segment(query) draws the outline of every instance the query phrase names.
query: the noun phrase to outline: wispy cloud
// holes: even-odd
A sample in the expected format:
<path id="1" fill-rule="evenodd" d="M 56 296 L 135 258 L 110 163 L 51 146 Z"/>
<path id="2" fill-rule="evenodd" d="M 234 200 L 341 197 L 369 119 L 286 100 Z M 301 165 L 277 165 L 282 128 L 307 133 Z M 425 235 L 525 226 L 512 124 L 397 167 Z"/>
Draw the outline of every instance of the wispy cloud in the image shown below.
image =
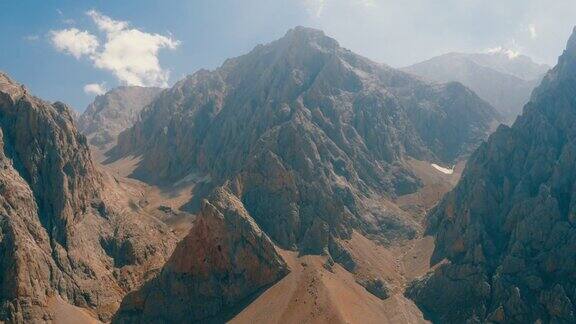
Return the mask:
<path id="1" fill-rule="evenodd" d="M 125 21 L 115 20 L 96 11 L 92 10 L 85 13 L 92 19 L 96 26 L 106 36 L 100 47 L 97 37 L 87 31 L 81 31 L 75 28 L 60 30 L 51 32 L 51 40 L 57 50 L 73 55 L 76 58 L 87 57 L 96 68 L 110 71 L 123 83 L 128 85 L 151 86 L 166 86 L 169 78 L 169 71 L 162 68 L 159 63 L 158 52 L 162 49 L 175 49 L 181 43 L 170 36 L 147 33 L 132 27 Z"/>
<path id="2" fill-rule="evenodd" d="M 32 42 L 37 41 L 41 38 L 37 35 L 28 35 L 24 37 L 24 40 Z"/>
<path id="3" fill-rule="evenodd" d="M 86 94 L 91 95 L 101 95 L 103 94 L 107 91 L 104 83 L 100 84 L 96 83 L 92 83 L 90 84 L 86 84 L 83 89 Z"/>
<path id="4" fill-rule="evenodd" d="M 326 0 L 302 0 L 304 5 L 306 9 L 309 13 L 310 14 L 316 17 L 320 17 L 322 15 L 326 2 Z"/>
<path id="5" fill-rule="evenodd" d="M 333 0 L 300 0 L 306 9 L 309 13 L 311 15 L 319 19 L 323 14 L 327 5 L 336 1 Z M 377 0 L 350 0 L 349 2 L 351 5 L 368 8 L 373 8 L 377 6 Z"/>

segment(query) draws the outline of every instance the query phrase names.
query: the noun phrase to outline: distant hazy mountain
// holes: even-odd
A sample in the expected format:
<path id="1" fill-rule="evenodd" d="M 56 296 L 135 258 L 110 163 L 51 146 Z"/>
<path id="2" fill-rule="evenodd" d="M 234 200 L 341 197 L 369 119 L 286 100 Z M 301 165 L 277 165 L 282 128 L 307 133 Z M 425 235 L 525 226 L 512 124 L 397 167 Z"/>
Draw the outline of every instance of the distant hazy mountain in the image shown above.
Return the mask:
<path id="1" fill-rule="evenodd" d="M 518 55 L 508 50 L 498 49 L 487 53 L 472 54 L 456 53 L 445 54 L 402 69 L 432 81 L 445 82 L 455 81 L 460 82 L 470 88 L 496 108 L 508 121 L 512 121 L 521 111 L 525 103 L 529 100 L 531 92 L 539 83 L 544 74 L 550 68 L 546 65 L 534 63 L 528 56 Z"/>
<path id="2" fill-rule="evenodd" d="M 410 158 L 451 163 L 472 151 L 487 135 L 497 120 L 498 112 L 461 83 L 431 84 L 404 72 L 371 61 L 339 46 L 337 42 L 317 30 L 298 27 L 290 31 L 281 39 L 266 45 L 260 45 L 246 55 L 226 61 L 223 66 L 213 71 L 202 70 L 162 92 L 143 112 L 134 126 L 119 136 L 118 145 L 113 151 L 115 158 L 137 153 L 142 159 L 134 175 L 150 182 L 171 183 L 190 178 L 210 179 L 195 191 L 195 197 L 205 197 L 200 215 L 202 227 L 196 229 L 182 242 L 160 276 L 140 291 L 127 298 L 117 316 L 118 321 L 191 321 L 209 318 L 277 279 L 285 272 L 267 239 L 284 249 L 297 250 L 302 254 L 327 255 L 354 271 L 354 261 L 338 240 L 348 238 L 355 231 L 384 243 L 403 240 L 415 236 L 418 225 L 398 208 L 386 202 L 400 195 L 414 192 L 421 184 L 406 161 Z M 372 282 L 366 286 L 380 296 L 385 296 L 383 282 Z M 236 252 L 252 261 L 235 260 Z M 202 195 L 217 187 L 213 195 Z"/>
<path id="3" fill-rule="evenodd" d="M 95 99 L 77 119 L 79 130 L 86 135 L 91 145 L 103 148 L 108 144 L 115 142 L 119 133 L 132 126 L 141 110 L 153 100 L 161 90 L 160 88 L 131 86 L 122 86 L 111 90 L 103 95 L 99 95 Z"/>
<path id="4" fill-rule="evenodd" d="M 435 323 L 576 323 L 576 195 L 576 28 L 556 66 L 547 74 L 512 127 L 502 126 L 470 158 L 459 183 L 443 200 L 431 214 L 429 231 L 436 233 L 436 246 L 433 258 L 433 264 L 448 259 L 433 274 L 414 284 L 407 292 Z"/>

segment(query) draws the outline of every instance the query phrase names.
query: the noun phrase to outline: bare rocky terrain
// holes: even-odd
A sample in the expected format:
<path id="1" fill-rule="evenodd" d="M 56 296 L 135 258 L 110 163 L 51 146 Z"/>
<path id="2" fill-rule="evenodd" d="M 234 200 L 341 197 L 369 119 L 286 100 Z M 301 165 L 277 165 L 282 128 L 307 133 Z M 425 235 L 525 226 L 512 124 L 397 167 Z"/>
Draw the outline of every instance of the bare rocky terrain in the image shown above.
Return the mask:
<path id="1" fill-rule="evenodd" d="M 78 130 L 86 136 L 90 144 L 102 150 L 109 148 L 115 144 L 118 136 L 121 132 L 132 126 L 137 119 L 142 109 L 147 105 L 159 94 L 162 89 L 153 87 L 123 86 L 111 90 L 102 95 L 97 96 L 94 100 L 77 119 Z"/>
<path id="2" fill-rule="evenodd" d="M 92 161 L 85 137 L 76 131 L 68 107 L 60 103 L 51 104 L 34 97 L 22 86 L 14 82 L 6 74 L 0 74 L 0 112 L 1 146 L 0 198 L 2 202 L 0 216 L 0 321 L 21 323 L 48 321 L 59 317 L 58 310 L 69 311 L 91 316 L 106 321 L 110 320 L 125 294 L 155 275 L 173 250 L 175 240 L 168 227 L 153 218 L 138 212 L 138 206 L 130 204 L 130 197 L 117 180 L 99 170 Z"/>
<path id="3" fill-rule="evenodd" d="M 576 322 L 576 287 L 574 283 L 576 272 L 576 233 L 574 213 L 575 200 L 576 126 L 576 29 L 556 65 L 545 77 L 512 127 L 502 126 L 471 157 L 456 188 L 446 196 L 430 216 L 428 231 L 436 235 L 436 245 L 432 259 L 433 264 L 444 259 L 448 261 L 430 275 L 413 283 L 406 294 L 414 300 L 432 321 L 440 323 L 570 323 Z"/>
<path id="4" fill-rule="evenodd" d="M 557 67 L 547 75 L 514 127 L 503 126 L 483 144 L 502 117 L 494 108 L 461 83 L 434 83 L 358 56 L 317 30 L 297 26 L 280 39 L 229 60 L 213 71 L 201 70 L 167 89 L 119 88 L 97 98 L 80 120 L 85 137 L 77 130 L 69 109 L 64 104 L 46 102 L 29 94 L 27 89 L 0 73 L 0 265 L 0 322 L 117 323 L 196 322 L 219 323 L 367 323 L 556 322 L 574 322 L 574 247 L 572 225 L 573 159 L 572 126 L 576 121 L 572 96 L 576 78 L 576 35 L 571 40 Z M 507 71 L 519 76 L 535 72 L 528 69 Z"/>
<path id="5" fill-rule="evenodd" d="M 406 278 L 401 275 L 401 256 L 395 257 L 399 250 L 386 252 L 395 265 L 379 262 L 377 267 L 366 261 L 367 255 L 347 243 L 355 237 L 372 249 L 381 244 L 390 247 L 418 239 L 421 229 L 421 212 L 430 206 L 399 198 L 408 195 L 436 196 L 452 188 L 454 180 L 431 167 L 430 162 L 449 164 L 464 159 L 489 133 L 499 117 L 494 109 L 461 84 L 430 84 L 403 72 L 370 61 L 343 48 L 320 31 L 298 27 L 279 40 L 256 48 L 246 55 L 226 61 L 223 66 L 213 71 L 201 70 L 163 92 L 145 108 L 135 125 L 121 134 L 106 163 L 110 165 L 138 159 L 130 176 L 155 186 L 167 187 L 184 182 L 194 184 L 191 200 L 178 208 L 199 214 L 189 234 L 181 241 L 160 275 L 126 298 L 114 321 L 121 322 L 180 321 L 186 319 L 218 321 L 218 316 L 237 308 L 266 285 L 280 286 L 286 271 L 275 250 L 303 261 L 308 255 L 321 257 L 324 266 L 312 273 L 319 274 L 340 269 L 361 294 L 362 298 L 378 304 L 391 297 L 403 305 L 411 305 L 402 295 Z M 246 246 L 247 238 L 261 232 L 260 247 Z M 232 257 L 236 245 L 250 263 L 245 265 Z M 206 234 L 206 224 L 219 224 L 212 230 L 225 240 Z M 441 179 L 418 176 L 426 173 L 437 173 Z M 232 229 L 227 223 L 237 224 L 239 218 L 246 224 Z M 263 272 L 258 282 L 245 279 Z M 222 204 L 234 205 L 233 211 L 226 211 Z"/>
<path id="6" fill-rule="evenodd" d="M 258 46 L 249 54 L 226 61 L 222 67 L 214 71 L 200 71 L 179 82 L 172 88 L 163 92 L 143 112 L 140 119 L 132 128 L 121 134 L 108 162 L 129 156 L 137 156 L 141 159 L 132 176 L 149 183 L 161 185 L 180 181 L 189 177 L 202 179 L 205 192 L 227 183 L 262 229 L 282 248 L 317 254 L 328 252 L 331 237 L 348 237 L 353 227 L 384 242 L 414 237 L 417 225 L 385 206 L 386 200 L 417 191 L 421 184 L 405 161 L 407 156 L 442 163 L 451 163 L 470 152 L 485 138 L 499 117 L 494 109 L 461 84 L 432 85 L 386 66 L 372 62 L 343 48 L 320 31 L 299 27 L 288 32 L 285 37 L 270 44 Z M 187 207 L 192 211 L 200 206 L 202 195 L 200 191 Z"/>

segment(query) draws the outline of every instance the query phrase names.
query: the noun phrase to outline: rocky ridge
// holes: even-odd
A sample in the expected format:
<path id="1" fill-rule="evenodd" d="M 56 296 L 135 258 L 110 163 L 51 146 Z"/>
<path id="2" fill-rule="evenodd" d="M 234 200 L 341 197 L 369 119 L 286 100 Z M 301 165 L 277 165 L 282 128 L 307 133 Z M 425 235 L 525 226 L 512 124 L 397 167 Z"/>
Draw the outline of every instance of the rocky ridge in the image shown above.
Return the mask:
<path id="1" fill-rule="evenodd" d="M 506 120 L 512 122 L 522 112 L 522 108 L 528 101 L 532 91 L 539 83 L 548 70 L 550 66 L 535 63 L 527 56 L 514 54 L 501 50 L 500 52 L 490 53 L 450 53 L 438 56 L 402 69 L 407 72 L 420 76 L 428 80 L 440 82 L 448 82 L 455 81 L 460 82 L 471 89 L 497 109 Z"/>
<path id="2" fill-rule="evenodd" d="M 78 130 L 86 135 L 90 144 L 101 149 L 108 147 L 116 141 L 118 134 L 133 125 L 142 109 L 147 105 L 159 94 L 162 89 L 153 87 L 123 86 L 111 90 L 104 94 L 97 96 L 94 100 L 77 119 Z"/>
<path id="3" fill-rule="evenodd" d="M 60 103 L 51 104 L 30 95 L 24 87 L 11 80 L 6 74 L 0 73 L 0 134 L 1 140 L 0 163 L 3 170 L 0 174 L 0 300 L 0 322 L 26 322 L 49 321 L 54 317 L 51 301 L 56 298 L 70 304 L 91 310 L 95 316 L 108 321 L 126 292 L 136 288 L 157 271 L 172 250 L 174 240 L 166 227 L 145 215 L 138 215 L 119 202 L 117 195 L 124 195 L 109 176 L 100 172 L 92 163 L 85 137 L 77 132 L 68 107 Z"/>
<path id="4" fill-rule="evenodd" d="M 433 257 L 434 264 L 446 258 L 449 262 L 439 267 L 435 272 L 413 284 L 407 293 L 433 321 L 445 323 L 534 323 L 571 323 L 576 321 L 576 287 L 574 283 L 576 264 L 576 232 L 574 212 L 576 192 L 576 132 L 576 36 L 576 28 L 555 68 L 547 74 L 512 127 L 502 126 L 471 157 L 457 186 L 431 214 L 429 231 L 436 233 L 436 247 Z"/>

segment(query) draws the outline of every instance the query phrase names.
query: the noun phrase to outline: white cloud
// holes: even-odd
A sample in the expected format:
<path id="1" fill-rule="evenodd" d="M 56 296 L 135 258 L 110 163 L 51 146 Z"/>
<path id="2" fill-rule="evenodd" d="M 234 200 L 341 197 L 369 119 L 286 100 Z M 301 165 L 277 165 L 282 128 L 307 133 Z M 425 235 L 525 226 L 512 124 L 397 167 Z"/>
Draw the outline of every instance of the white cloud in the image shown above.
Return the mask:
<path id="1" fill-rule="evenodd" d="M 106 38 L 102 46 L 98 48 L 97 41 L 95 47 L 89 50 L 76 50 L 72 52 L 71 47 L 76 44 L 77 34 L 67 37 L 62 37 L 67 41 L 60 41 L 65 45 L 58 45 L 54 42 L 57 49 L 73 54 L 77 58 L 86 55 L 93 63 L 96 68 L 107 70 L 111 72 L 123 83 L 128 85 L 151 86 L 168 86 L 169 71 L 162 68 L 159 62 L 158 53 L 162 48 L 175 49 L 181 43 L 169 36 L 147 33 L 135 28 L 131 28 L 128 22 L 115 20 L 93 10 L 86 14 L 92 18 L 98 29 L 104 33 Z M 54 35 L 60 35 L 74 29 L 53 32 Z"/>
<path id="2" fill-rule="evenodd" d="M 101 95 L 105 93 L 106 93 L 105 83 L 100 84 L 94 83 L 90 83 L 92 84 L 86 84 L 83 89 L 86 94 L 91 95 Z"/>
<path id="3" fill-rule="evenodd" d="M 490 48 L 484 51 L 487 53 L 492 54 L 497 54 L 506 55 L 509 59 L 513 59 L 519 56 L 521 52 L 517 51 L 516 51 L 499 46 L 499 47 Z"/>
<path id="4" fill-rule="evenodd" d="M 528 29 L 530 36 L 532 39 L 536 39 L 538 36 L 537 32 L 536 27 L 534 24 L 530 24 L 528 27 Z"/>
<path id="5" fill-rule="evenodd" d="M 84 55 L 90 55 L 94 54 L 99 44 L 99 43 L 96 37 L 87 31 L 81 31 L 75 28 L 60 30 L 50 32 L 52 43 L 57 50 L 70 54 L 78 59 Z"/>

